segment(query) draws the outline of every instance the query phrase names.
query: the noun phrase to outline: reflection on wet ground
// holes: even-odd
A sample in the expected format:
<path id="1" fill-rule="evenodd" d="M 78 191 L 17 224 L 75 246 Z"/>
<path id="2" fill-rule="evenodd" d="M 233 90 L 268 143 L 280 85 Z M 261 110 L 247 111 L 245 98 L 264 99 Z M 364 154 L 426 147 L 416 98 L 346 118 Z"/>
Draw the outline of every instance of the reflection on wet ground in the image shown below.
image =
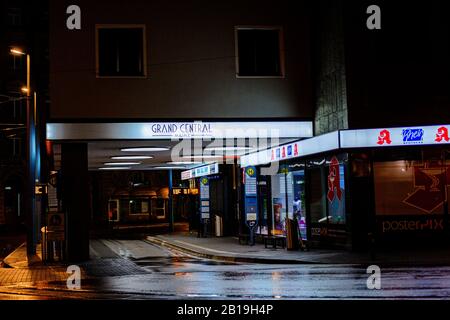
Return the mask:
<path id="1" fill-rule="evenodd" d="M 450 267 L 397 267 L 381 268 L 381 290 L 368 290 L 367 283 L 369 275 L 366 271 L 367 266 L 353 265 L 298 265 L 248 264 L 215 261 L 199 258 L 157 247 L 145 247 L 142 243 L 108 241 L 106 246 L 97 245 L 95 248 L 99 254 L 104 254 L 81 266 L 89 277 L 81 282 L 81 290 L 74 292 L 68 292 L 65 282 L 49 282 L 40 284 L 40 290 L 30 290 L 33 288 L 22 288 L 22 293 L 27 290 L 28 297 L 47 299 L 54 297 L 84 299 L 244 299 L 448 299 L 450 295 Z M 9 298 L 9 289 L 18 289 L 11 287 L 1 287 L 0 298 Z M 120 252 L 126 252 L 126 256 L 121 256 Z"/>

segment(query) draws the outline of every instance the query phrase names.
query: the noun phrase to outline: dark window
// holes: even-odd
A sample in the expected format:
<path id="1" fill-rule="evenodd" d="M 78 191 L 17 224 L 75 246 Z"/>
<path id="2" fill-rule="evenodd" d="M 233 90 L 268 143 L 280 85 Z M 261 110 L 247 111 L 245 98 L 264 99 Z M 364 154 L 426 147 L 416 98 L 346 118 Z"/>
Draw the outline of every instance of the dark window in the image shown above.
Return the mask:
<path id="1" fill-rule="evenodd" d="M 144 65 L 144 29 L 138 27 L 134 28 L 98 28 L 98 76 L 145 76 Z"/>
<path id="2" fill-rule="evenodd" d="M 10 7 L 8 10 L 7 17 L 8 15 L 8 24 L 11 26 L 21 26 L 22 24 L 22 10 L 19 8 Z"/>
<path id="3" fill-rule="evenodd" d="M 237 32 L 238 58 L 238 76 L 282 76 L 280 38 L 281 29 L 238 29 Z"/>

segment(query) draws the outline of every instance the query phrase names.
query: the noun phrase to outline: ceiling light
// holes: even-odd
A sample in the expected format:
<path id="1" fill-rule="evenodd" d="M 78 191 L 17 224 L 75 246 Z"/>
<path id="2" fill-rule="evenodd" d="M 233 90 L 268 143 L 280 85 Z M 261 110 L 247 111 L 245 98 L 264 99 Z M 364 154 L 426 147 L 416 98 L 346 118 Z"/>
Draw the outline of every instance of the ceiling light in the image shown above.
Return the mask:
<path id="1" fill-rule="evenodd" d="M 212 151 L 246 151 L 251 150 L 254 148 L 248 147 L 233 147 L 229 146 L 231 147 L 206 147 L 205 150 Z"/>
<path id="2" fill-rule="evenodd" d="M 128 170 L 132 168 L 130 167 L 102 167 L 104 168 L 99 168 L 99 170 Z"/>
<path id="3" fill-rule="evenodd" d="M 110 158 L 113 160 L 139 160 L 152 159 L 155 157 L 151 156 L 145 156 L 137 155 L 135 156 L 114 156 Z"/>
<path id="4" fill-rule="evenodd" d="M 165 147 L 138 147 L 136 148 L 122 148 L 121 151 L 124 152 L 155 152 L 166 151 L 170 150 L 169 148 Z"/>
<path id="5" fill-rule="evenodd" d="M 152 169 L 159 170 L 181 170 L 186 169 L 185 167 L 173 166 L 174 167 L 169 166 L 165 167 L 166 166 L 161 166 L 157 167 L 152 167 Z"/>
<path id="6" fill-rule="evenodd" d="M 221 155 L 200 155 L 196 156 L 184 156 L 181 158 L 190 160 L 193 159 L 201 159 L 199 160 L 206 159 L 221 159 L 225 156 Z"/>
<path id="7" fill-rule="evenodd" d="M 140 162 L 107 162 L 109 163 L 104 163 L 105 166 L 126 166 L 139 165 L 142 163 Z"/>
<path id="8" fill-rule="evenodd" d="M 202 162 L 198 161 L 177 161 L 175 162 L 167 162 L 167 164 L 172 165 L 189 165 L 198 164 L 202 164 Z"/>

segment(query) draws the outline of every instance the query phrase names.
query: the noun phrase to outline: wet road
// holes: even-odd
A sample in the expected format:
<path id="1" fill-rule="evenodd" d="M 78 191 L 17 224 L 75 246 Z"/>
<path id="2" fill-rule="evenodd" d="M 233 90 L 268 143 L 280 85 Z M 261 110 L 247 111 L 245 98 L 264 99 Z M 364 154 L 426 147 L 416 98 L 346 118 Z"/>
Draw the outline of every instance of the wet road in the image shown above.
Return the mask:
<path id="1" fill-rule="evenodd" d="M 104 240 L 91 243 L 94 260 L 111 259 L 115 261 L 132 261 L 134 266 L 128 274 L 113 275 L 95 280 L 83 281 L 82 292 L 73 293 L 74 297 L 92 299 L 101 298 L 124 299 L 373 299 L 437 299 L 448 299 L 450 295 L 450 267 L 393 267 L 381 269 L 381 290 L 368 290 L 367 285 L 368 275 L 366 271 L 367 266 L 347 265 L 275 265 L 253 264 L 231 264 L 196 258 L 179 252 L 170 251 L 139 240 L 120 241 L 116 240 Z M 72 293 L 66 293 L 64 298 L 70 298 Z M 47 284 L 56 288 L 59 284 Z"/>
<path id="2" fill-rule="evenodd" d="M 206 261 L 202 262 L 182 258 L 182 259 L 139 262 L 152 272 L 146 275 L 110 278 L 105 283 L 105 287 L 116 290 L 144 293 L 156 298 L 185 299 L 193 298 L 230 299 L 330 299 L 381 298 L 385 299 L 398 298 L 450 298 L 450 268 L 432 268 L 427 270 L 410 268 L 390 268 L 382 271 L 381 284 L 381 290 L 369 290 L 366 283 L 368 277 L 365 272 L 365 268 L 358 266 L 278 265 L 232 265 L 214 264 Z"/>

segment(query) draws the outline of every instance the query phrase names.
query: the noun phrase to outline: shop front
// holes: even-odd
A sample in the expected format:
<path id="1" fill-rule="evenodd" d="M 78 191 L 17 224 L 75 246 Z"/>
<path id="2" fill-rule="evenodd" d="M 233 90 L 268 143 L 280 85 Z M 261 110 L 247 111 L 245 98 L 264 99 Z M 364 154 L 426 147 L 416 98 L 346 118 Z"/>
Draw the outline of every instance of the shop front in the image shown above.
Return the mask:
<path id="1" fill-rule="evenodd" d="M 216 236 L 218 237 L 236 234 L 238 229 L 238 222 L 234 213 L 236 200 L 235 192 L 236 188 L 234 176 L 235 172 L 233 165 L 220 165 L 217 163 L 213 163 L 181 172 L 181 179 L 184 181 L 189 181 L 189 184 L 195 186 L 199 191 L 197 196 L 198 202 L 197 210 L 192 213 L 191 225 L 190 229 L 197 229 L 200 235 L 205 236 Z"/>
<path id="2" fill-rule="evenodd" d="M 449 213 L 448 202 L 450 195 L 450 139 L 448 134 L 450 126 L 446 125 L 417 127 L 358 130 L 351 132 L 341 131 L 341 144 L 346 147 L 358 148 L 371 158 L 371 162 L 373 185 L 373 210 L 372 229 L 376 237 L 376 242 L 381 246 L 419 246 L 423 245 L 446 246 L 450 244 L 448 235 L 450 231 L 448 220 Z"/>
<path id="3" fill-rule="evenodd" d="M 312 246 L 344 247 L 348 245 L 349 239 L 348 209 L 346 199 L 347 195 L 346 176 L 348 172 L 348 157 L 346 153 L 337 153 L 338 147 L 338 133 L 334 133 L 323 136 L 295 142 L 241 158 L 241 166 L 247 164 L 256 165 L 258 174 L 258 212 L 259 216 L 256 234 L 278 236 L 287 236 L 289 221 L 293 222 L 297 237 Z"/>
<path id="4" fill-rule="evenodd" d="M 428 127 L 355 130 L 344 130 L 300 141 L 241 157 L 241 167 L 256 166 L 258 174 L 258 225 L 256 232 L 262 235 L 286 235 L 287 219 L 298 221 L 298 234 L 313 247 L 327 248 L 332 247 L 366 251 L 375 247 L 411 247 L 423 244 L 450 245 L 448 234 L 450 230 L 448 200 L 450 196 L 450 140 L 448 136 L 449 126 L 426 126 Z"/>

